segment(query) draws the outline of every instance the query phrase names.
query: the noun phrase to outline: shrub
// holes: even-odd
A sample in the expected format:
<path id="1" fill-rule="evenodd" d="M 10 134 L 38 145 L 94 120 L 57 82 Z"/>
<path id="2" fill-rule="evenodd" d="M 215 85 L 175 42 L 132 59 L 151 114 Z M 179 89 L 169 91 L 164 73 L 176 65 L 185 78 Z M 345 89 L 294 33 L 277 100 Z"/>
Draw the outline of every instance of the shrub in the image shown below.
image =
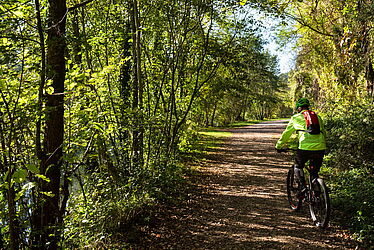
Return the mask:
<path id="1" fill-rule="evenodd" d="M 366 246 L 373 245 L 374 239 L 374 178 L 373 174 L 374 158 L 374 111 L 370 102 L 366 104 L 356 105 L 338 105 L 334 106 L 334 110 L 327 112 L 325 120 L 328 136 L 327 140 L 328 144 L 328 153 L 325 158 L 325 165 L 331 170 L 326 172 L 328 176 L 331 189 L 331 194 L 333 206 L 336 211 L 337 222 L 347 225 L 359 241 L 360 240 Z"/>

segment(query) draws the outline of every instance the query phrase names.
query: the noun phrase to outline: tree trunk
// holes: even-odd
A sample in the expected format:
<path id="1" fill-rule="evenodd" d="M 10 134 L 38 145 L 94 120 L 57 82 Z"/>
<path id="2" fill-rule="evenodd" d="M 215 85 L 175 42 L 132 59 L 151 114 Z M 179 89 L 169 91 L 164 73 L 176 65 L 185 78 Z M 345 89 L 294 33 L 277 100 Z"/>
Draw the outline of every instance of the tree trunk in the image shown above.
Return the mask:
<path id="1" fill-rule="evenodd" d="M 205 127 L 208 127 L 209 125 L 209 110 L 210 112 L 209 107 L 207 107 L 205 111 L 205 116 L 204 121 L 205 119 L 204 124 L 205 122 Z"/>
<path id="2" fill-rule="evenodd" d="M 33 216 L 33 242 L 32 244 L 34 249 L 57 249 L 60 234 L 61 234 L 59 222 L 60 212 L 59 204 L 60 196 L 60 187 L 61 171 L 63 151 L 64 119 L 64 100 L 63 96 L 64 92 L 65 70 L 65 51 L 66 47 L 65 40 L 65 27 L 67 11 L 66 0 L 49 0 L 49 19 L 47 33 L 47 70 L 46 74 L 47 78 L 52 80 L 53 93 L 47 95 L 45 109 L 46 121 L 45 119 L 44 153 L 41 160 L 40 172 L 47 177 L 49 181 L 39 180 L 38 187 L 39 192 L 36 201 L 36 207 Z"/>
<path id="3" fill-rule="evenodd" d="M 40 44 L 41 61 L 40 74 L 40 81 L 38 93 L 38 115 L 36 123 L 36 136 L 35 140 L 36 148 L 36 153 L 38 158 L 41 159 L 43 152 L 42 153 L 41 138 L 41 122 L 42 118 L 43 100 L 43 95 L 46 79 L 46 59 L 45 40 L 44 31 L 42 25 L 41 15 L 40 8 L 40 4 L 39 0 L 35 0 L 35 4 L 37 20 L 37 27 L 39 36 Z"/>
<path id="4" fill-rule="evenodd" d="M 19 249 L 19 225 L 16 213 L 17 213 L 16 207 L 15 196 L 15 192 L 14 187 L 11 183 L 11 176 L 13 175 L 13 171 L 12 170 L 10 165 L 9 168 L 7 179 L 8 187 L 7 195 L 8 205 L 9 227 L 10 241 L 10 249 L 12 250 Z"/>
<path id="5" fill-rule="evenodd" d="M 372 62 L 369 62 L 367 67 L 366 68 L 366 72 L 367 90 L 369 95 L 373 97 L 374 95 L 374 71 Z"/>
<path id="6" fill-rule="evenodd" d="M 75 9 L 73 13 L 72 31 L 74 36 L 73 49 L 73 56 L 74 62 L 75 64 L 80 65 L 82 64 L 82 38 L 79 27 L 79 10 L 77 9 Z"/>
<path id="7" fill-rule="evenodd" d="M 130 107 L 130 92 L 131 70 L 131 61 L 127 61 L 122 64 L 120 71 L 120 80 L 119 78 L 120 86 L 120 95 L 122 99 L 124 107 L 123 108 L 122 112 L 124 113 L 126 109 Z M 125 27 L 123 40 L 124 40 L 123 46 L 123 50 L 122 59 L 124 60 L 129 57 L 131 56 L 131 46 L 129 42 L 131 36 L 127 35 L 130 33 L 130 26 L 128 22 L 127 23 Z"/>
<path id="8" fill-rule="evenodd" d="M 131 26 L 133 39 L 132 50 L 133 66 L 132 64 L 133 69 L 132 74 L 133 72 L 133 97 L 132 108 L 134 112 L 133 143 L 133 165 L 137 165 L 141 166 L 143 163 L 143 134 L 144 130 L 142 110 L 143 102 L 143 88 L 141 76 L 141 51 L 140 30 L 139 28 L 140 24 L 139 20 L 138 1 L 136 0 L 132 0 L 130 3 L 131 15 Z"/>
<path id="9" fill-rule="evenodd" d="M 213 128 L 214 126 L 214 122 L 216 113 L 217 107 L 218 106 L 216 102 L 214 105 L 214 106 L 211 118 L 211 120 L 210 124 Z"/>
<path id="10" fill-rule="evenodd" d="M 0 171 L 3 173 L 7 173 L 6 182 L 8 187 L 6 191 L 4 189 L 4 196 L 6 195 L 7 199 L 8 211 L 9 235 L 10 240 L 9 245 L 10 249 L 19 249 L 19 225 L 16 212 L 15 192 L 14 187 L 11 183 L 14 170 L 8 160 L 8 158 L 5 154 L 7 151 L 7 146 L 5 142 L 5 132 L 3 128 L 3 124 L 4 123 L 0 122 L 0 144 L 2 153 L 0 155 Z M 0 231 L 0 249 L 3 249 L 2 236 Z M 0 115 L 3 115 L 0 110 Z"/>
<path id="11" fill-rule="evenodd" d="M 1 233 L 1 230 L 0 233 L 0 249 L 3 249 L 4 248 L 3 237 Z"/>

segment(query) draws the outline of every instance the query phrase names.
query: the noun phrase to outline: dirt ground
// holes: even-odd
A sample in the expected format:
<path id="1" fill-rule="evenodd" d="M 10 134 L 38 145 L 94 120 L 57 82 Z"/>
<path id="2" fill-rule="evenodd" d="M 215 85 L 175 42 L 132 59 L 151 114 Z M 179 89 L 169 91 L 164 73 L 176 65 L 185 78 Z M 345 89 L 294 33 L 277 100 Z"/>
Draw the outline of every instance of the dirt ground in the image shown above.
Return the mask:
<path id="1" fill-rule="evenodd" d="M 355 249 L 355 244 L 346 240 L 345 232 L 332 223 L 328 229 L 324 230 L 316 228 L 311 221 L 306 205 L 300 212 L 293 212 L 288 208 L 285 181 L 291 158 L 287 155 L 275 153 L 274 145 L 286 125 L 286 121 L 269 121 L 245 127 L 226 130 L 232 133 L 231 137 L 226 139 L 221 147 L 212 149 L 208 154 L 208 158 L 200 167 L 196 179 L 198 183 L 192 191 L 188 200 L 176 206 L 162 207 L 156 212 L 149 225 L 142 228 L 142 235 L 135 249 L 334 249 Z"/>

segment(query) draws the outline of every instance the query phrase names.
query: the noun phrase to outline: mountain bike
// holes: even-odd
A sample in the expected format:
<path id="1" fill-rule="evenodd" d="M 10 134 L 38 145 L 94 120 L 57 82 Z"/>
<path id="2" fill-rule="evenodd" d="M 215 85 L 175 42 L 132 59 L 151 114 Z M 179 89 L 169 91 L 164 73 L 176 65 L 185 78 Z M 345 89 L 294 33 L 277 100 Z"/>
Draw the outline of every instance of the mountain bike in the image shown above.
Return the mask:
<path id="1" fill-rule="evenodd" d="M 310 174 L 310 169 L 314 169 L 310 162 L 304 166 L 308 170 L 306 174 L 301 168 L 307 181 L 305 190 L 301 196 L 300 184 L 295 176 L 294 171 L 294 166 L 292 165 L 289 170 L 287 176 L 287 194 L 289 205 L 292 210 L 297 211 L 301 209 L 303 202 L 309 205 L 310 214 L 312 219 L 314 223 L 317 227 L 326 228 L 328 225 L 330 218 L 331 208 L 329 194 L 328 189 L 324 182 L 322 178 L 318 177 L 313 179 Z M 295 150 L 281 150 L 284 151 L 293 151 Z"/>

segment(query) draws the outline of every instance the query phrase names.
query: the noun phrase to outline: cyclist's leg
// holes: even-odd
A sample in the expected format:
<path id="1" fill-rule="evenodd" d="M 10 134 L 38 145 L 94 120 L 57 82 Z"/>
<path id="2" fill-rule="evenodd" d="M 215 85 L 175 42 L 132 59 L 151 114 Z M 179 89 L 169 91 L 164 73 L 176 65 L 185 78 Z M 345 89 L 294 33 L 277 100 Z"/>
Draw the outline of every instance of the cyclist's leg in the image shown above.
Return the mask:
<path id="1" fill-rule="evenodd" d="M 310 174 L 312 178 L 312 180 L 319 177 L 318 174 L 320 169 L 322 165 L 323 159 L 325 152 L 326 151 L 322 150 L 320 151 L 311 151 L 310 154 L 309 159 L 310 157 Z"/>
<path id="2" fill-rule="evenodd" d="M 319 176 L 318 174 L 320 169 L 322 165 L 324 154 L 325 153 L 323 149 L 322 151 L 311 151 L 310 154 L 310 172 L 311 178 L 313 183 L 317 183 L 316 180 Z M 319 196 L 320 190 L 319 186 L 317 185 L 313 187 L 316 196 Z"/>
<path id="3" fill-rule="evenodd" d="M 305 180 L 303 169 L 308 159 L 307 152 L 308 151 L 298 149 L 296 152 L 294 170 L 296 179 L 299 183 L 300 184 L 300 188 L 302 189 L 304 188 L 306 183 Z"/>

